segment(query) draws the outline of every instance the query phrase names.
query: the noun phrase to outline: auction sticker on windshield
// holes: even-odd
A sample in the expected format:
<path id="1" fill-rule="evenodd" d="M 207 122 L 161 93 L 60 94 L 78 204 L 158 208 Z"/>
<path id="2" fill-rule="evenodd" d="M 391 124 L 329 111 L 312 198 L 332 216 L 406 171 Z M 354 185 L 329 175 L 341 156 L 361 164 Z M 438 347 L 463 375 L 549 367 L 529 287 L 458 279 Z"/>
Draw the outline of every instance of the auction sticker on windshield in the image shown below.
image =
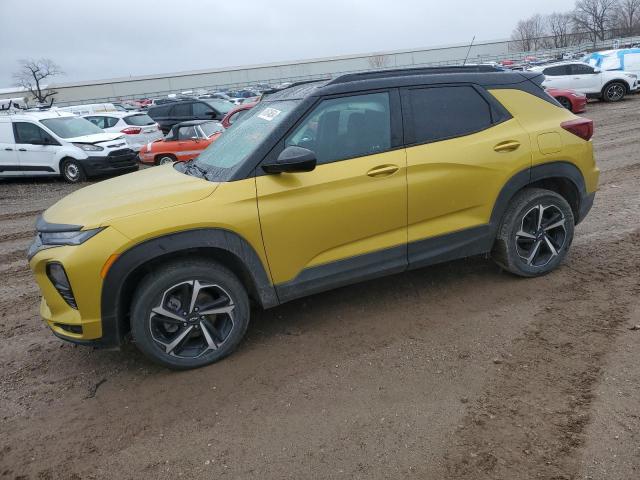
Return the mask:
<path id="1" fill-rule="evenodd" d="M 258 115 L 258 119 L 259 118 L 269 121 L 273 120 L 275 117 L 281 113 L 281 111 L 274 108 L 266 108 Z"/>

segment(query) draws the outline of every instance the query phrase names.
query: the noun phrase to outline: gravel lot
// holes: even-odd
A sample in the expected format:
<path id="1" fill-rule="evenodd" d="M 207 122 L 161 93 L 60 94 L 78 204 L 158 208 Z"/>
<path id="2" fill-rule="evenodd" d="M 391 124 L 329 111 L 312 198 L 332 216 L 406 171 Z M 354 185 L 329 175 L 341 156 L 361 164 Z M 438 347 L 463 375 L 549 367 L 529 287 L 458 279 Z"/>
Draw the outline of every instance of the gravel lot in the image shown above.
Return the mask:
<path id="1" fill-rule="evenodd" d="M 590 104 L 586 116 L 596 121 L 595 147 L 602 172 L 601 189 L 590 217 L 577 228 L 573 249 L 565 265 L 547 277 L 525 281 L 501 272 L 490 260 L 476 258 L 428 268 L 316 295 L 266 312 L 256 312 L 245 341 L 233 356 L 215 365 L 191 372 L 173 373 L 150 364 L 131 346 L 120 352 L 76 347 L 56 339 L 38 317 L 38 291 L 26 264 L 24 252 L 31 239 L 36 215 L 75 188 L 58 181 L 0 181 L 0 426 L 0 477 L 5 478 L 119 478 L 366 479 L 389 478 L 452 479 L 589 479 L 626 480 L 640 478 L 640 331 L 630 329 L 640 323 L 640 141 L 637 134 L 640 117 L 639 96 L 617 104 Z"/>

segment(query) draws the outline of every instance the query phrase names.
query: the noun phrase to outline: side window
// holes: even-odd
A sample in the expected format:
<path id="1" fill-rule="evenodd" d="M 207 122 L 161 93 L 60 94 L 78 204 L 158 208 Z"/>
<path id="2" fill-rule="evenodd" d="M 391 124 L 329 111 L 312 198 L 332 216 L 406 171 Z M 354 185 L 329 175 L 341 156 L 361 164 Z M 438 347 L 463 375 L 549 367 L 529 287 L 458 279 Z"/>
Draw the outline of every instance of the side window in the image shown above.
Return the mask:
<path id="1" fill-rule="evenodd" d="M 106 128 L 105 121 L 105 117 L 99 116 L 94 116 L 92 117 L 85 117 L 85 118 L 98 127 L 103 129 Z"/>
<path id="2" fill-rule="evenodd" d="M 193 137 L 197 137 L 198 135 L 196 130 L 194 126 L 190 126 L 186 127 L 181 127 L 178 132 L 178 140 L 189 140 Z"/>
<path id="3" fill-rule="evenodd" d="M 389 150 L 391 146 L 391 123 L 389 94 L 385 92 L 337 98 L 322 101 L 285 141 L 285 146 L 293 145 L 307 148 L 315 152 L 319 164 L 332 162 L 350 158 L 376 154 Z"/>
<path id="4" fill-rule="evenodd" d="M 559 76 L 570 75 L 570 65 L 560 65 L 558 66 L 550 67 L 543 70 L 543 74 L 547 76 Z"/>
<path id="5" fill-rule="evenodd" d="M 113 127 L 119 122 L 119 118 L 111 117 L 104 117 L 105 121 L 105 127 L 100 127 L 103 128 L 109 128 Z"/>
<path id="6" fill-rule="evenodd" d="M 193 104 L 193 115 L 197 117 L 206 117 L 210 116 L 210 113 L 213 112 L 212 108 L 207 105 L 204 103 L 202 103 L 197 102 Z"/>
<path id="7" fill-rule="evenodd" d="M 408 90 L 406 94 L 411 110 L 405 115 L 407 143 L 412 144 L 428 143 L 466 135 L 481 131 L 488 128 L 492 125 L 492 117 L 490 105 L 472 86 L 451 86 L 449 87 L 417 88 Z"/>
<path id="8" fill-rule="evenodd" d="M 590 66 L 585 64 L 572 64 L 571 66 L 571 70 L 573 75 L 579 75 L 592 74 L 594 73 L 594 69 Z"/>
<path id="9" fill-rule="evenodd" d="M 14 130 L 16 139 L 16 143 L 24 144 L 45 145 L 43 144 L 58 145 L 57 141 L 41 128 L 34 124 L 26 122 L 14 122 Z"/>
<path id="10" fill-rule="evenodd" d="M 174 105 L 171 112 L 171 116 L 176 117 L 187 117 L 191 116 L 191 103 L 179 103 L 181 104 Z"/>

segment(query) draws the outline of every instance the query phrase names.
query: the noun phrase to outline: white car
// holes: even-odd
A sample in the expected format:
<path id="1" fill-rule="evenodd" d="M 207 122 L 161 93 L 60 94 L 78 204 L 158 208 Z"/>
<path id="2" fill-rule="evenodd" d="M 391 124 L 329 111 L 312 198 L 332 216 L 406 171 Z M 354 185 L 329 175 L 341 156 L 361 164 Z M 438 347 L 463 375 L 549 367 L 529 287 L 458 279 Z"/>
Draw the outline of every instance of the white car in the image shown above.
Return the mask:
<path id="1" fill-rule="evenodd" d="M 73 183 L 79 182 L 90 176 L 96 176 L 138 170 L 137 155 L 127 144 L 122 133 L 106 133 L 87 120 L 70 113 L 53 110 L 48 111 L 28 112 L 17 110 L 8 110 L 0 111 L 0 177 L 61 175 L 67 181 Z"/>
<path id="2" fill-rule="evenodd" d="M 621 101 L 627 93 L 635 93 L 638 89 L 638 79 L 637 75 L 621 71 L 604 71 L 579 61 L 561 62 L 533 67 L 528 70 L 543 73 L 546 77 L 543 83 L 544 87 L 575 90 L 584 94 L 591 98 L 600 98 L 608 102 Z"/>
<path id="3" fill-rule="evenodd" d="M 162 139 L 163 135 L 155 121 L 145 113 L 135 112 L 110 112 L 108 113 L 98 113 L 82 116 L 106 132 L 108 132 L 124 134 L 126 140 L 130 148 L 138 152 L 146 144 Z"/>

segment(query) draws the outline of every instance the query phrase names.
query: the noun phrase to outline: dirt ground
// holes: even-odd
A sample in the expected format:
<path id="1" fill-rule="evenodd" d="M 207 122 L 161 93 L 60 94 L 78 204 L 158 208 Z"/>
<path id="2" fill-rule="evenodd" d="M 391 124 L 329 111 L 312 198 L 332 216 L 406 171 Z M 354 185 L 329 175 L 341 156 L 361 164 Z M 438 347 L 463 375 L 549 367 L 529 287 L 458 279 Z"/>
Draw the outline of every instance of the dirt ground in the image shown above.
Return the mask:
<path id="1" fill-rule="evenodd" d="M 38 291 L 27 268 L 24 251 L 32 237 L 35 215 L 74 189 L 58 181 L 0 181 L 0 437 L 0 477 L 22 479 L 147 478 L 336 479 L 418 478 L 423 479 L 587 479 L 630 480 L 640 478 L 640 332 L 631 328 L 640 323 L 640 96 L 615 105 L 590 104 L 586 116 L 596 121 L 595 147 L 602 172 L 601 189 L 590 217 L 578 227 L 572 253 L 561 269 L 541 279 L 523 280 L 501 272 L 490 260 L 476 258 L 437 266 L 324 293 L 265 312 L 257 312 L 240 349 L 226 361 L 195 371 L 174 373 L 152 365 L 131 346 L 120 352 L 77 347 L 56 339 L 38 317 Z"/>

